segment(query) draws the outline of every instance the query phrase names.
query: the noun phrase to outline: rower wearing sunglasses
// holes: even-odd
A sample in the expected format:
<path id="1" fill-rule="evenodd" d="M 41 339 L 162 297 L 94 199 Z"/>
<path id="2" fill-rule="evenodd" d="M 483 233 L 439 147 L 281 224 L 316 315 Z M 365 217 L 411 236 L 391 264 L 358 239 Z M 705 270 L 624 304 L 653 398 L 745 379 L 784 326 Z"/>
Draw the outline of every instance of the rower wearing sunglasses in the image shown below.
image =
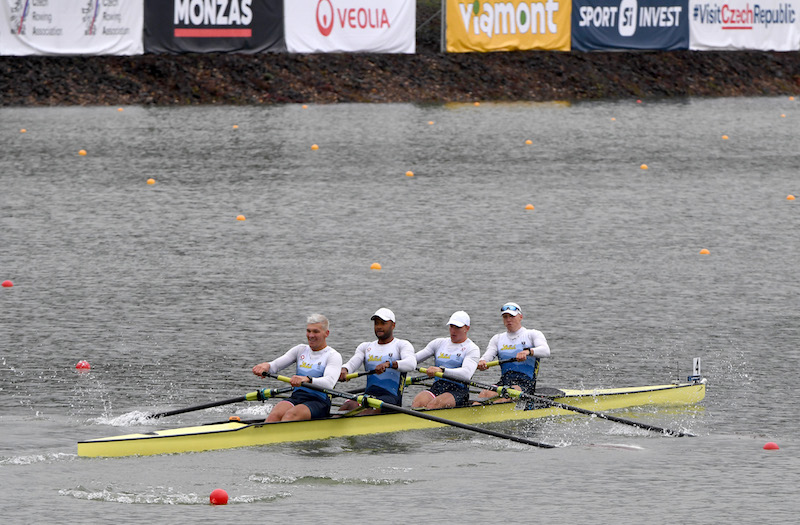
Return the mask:
<path id="1" fill-rule="evenodd" d="M 550 357 L 550 349 L 543 333 L 537 330 L 524 328 L 522 324 L 523 314 L 520 306 L 512 301 L 503 305 L 500 310 L 503 322 L 507 331 L 493 336 L 479 362 L 477 367 L 480 371 L 489 369 L 487 362 L 498 360 L 502 361 L 512 359 L 516 360 L 501 364 L 501 378 L 496 386 L 512 386 L 529 394 L 534 394 L 539 365 L 539 358 Z M 496 392 L 489 390 L 483 390 L 478 397 L 486 398 L 497 396 Z"/>

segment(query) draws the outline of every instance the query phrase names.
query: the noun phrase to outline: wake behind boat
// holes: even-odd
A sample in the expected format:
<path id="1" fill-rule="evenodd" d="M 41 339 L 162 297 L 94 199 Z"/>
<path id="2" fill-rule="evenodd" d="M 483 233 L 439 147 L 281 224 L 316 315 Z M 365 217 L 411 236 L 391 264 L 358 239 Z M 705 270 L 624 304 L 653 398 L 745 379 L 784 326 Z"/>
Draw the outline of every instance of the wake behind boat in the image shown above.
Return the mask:
<path id="1" fill-rule="evenodd" d="M 306 421 L 267 423 L 232 420 L 223 422 L 144 433 L 114 436 L 78 442 L 78 455 L 84 457 L 112 457 L 195 452 L 282 443 L 309 441 L 342 437 L 436 428 L 448 425 L 406 414 L 389 412 L 362 417 L 335 417 Z M 705 398 L 706 381 L 698 375 L 690 377 L 688 382 L 649 386 L 588 390 L 568 390 L 545 389 L 537 390 L 537 395 L 545 395 L 555 403 L 592 411 L 602 411 L 645 406 L 676 406 L 696 404 Z M 424 412 L 459 423 L 470 425 L 532 419 L 565 415 L 575 415 L 574 411 L 552 405 L 548 405 L 524 411 L 524 404 L 508 402 L 455 408 L 428 410 Z"/>

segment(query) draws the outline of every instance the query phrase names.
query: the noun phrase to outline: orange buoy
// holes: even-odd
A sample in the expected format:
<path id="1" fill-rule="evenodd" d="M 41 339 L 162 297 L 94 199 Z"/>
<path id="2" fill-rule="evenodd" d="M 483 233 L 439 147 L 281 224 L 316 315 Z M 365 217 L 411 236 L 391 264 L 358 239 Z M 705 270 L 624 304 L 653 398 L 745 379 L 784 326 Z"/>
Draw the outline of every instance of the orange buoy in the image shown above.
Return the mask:
<path id="1" fill-rule="evenodd" d="M 648 170 L 649 168 L 647 164 L 641 164 L 640 169 L 644 170 Z"/>
<path id="2" fill-rule="evenodd" d="M 788 195 L 786 199 L 789 200 L 795 200 L 795 196 L 790 194 L 791 195 Z"/>
<path id="3" fill-rule="evenodd" d="M 211 505 L 227 505 L 229 497 L 226 491 L 222 489 L 216 489 L 211 492 L 209 498 Z"/>
<path id="4" fill-rule="evenodd" d="M 535 209 L 533 204 L 527 204 L 525 207 L 526 210 L 533 210 Z"/>
<path id="5" fill-rule="evenodd" d="M 155 179 L 151 178 L 150 178 L 146 181 L 148 185 L 154 185 L 155 183 Z"/>
<path id="6" fill-rule="evenodd" d="M 707 249 L 701 249 L 699 253 L 703 255 L 707 255 L 710 254 L 709 250 Z"/>
<path id="7" fill-rule="evenodd" d="M 77 153 L 81 156 L 86 156 L 87 154 L 86 150 L 82 149 Z"/>
<path id="8" fill-rule="evenodd" d="M 722 135 L 722 139 L 724 140 L 728 140 L 730 138 L 726 135 Z"/>
<path id="9" fill-rule="evenodd" d="M 527 145 L 531 145 L 533 143 L 532 140 L 529 139 L 525 141 L 526 146 Z"/>
<path id="10" fill-rule="evenodd" d="M 413 171 L 408 170 L 405 174 L 408 177 L 414 177 L 414 175 Z"/>
<path id="11" fill-rule="evenodd" d="M 319 146 L 317 144 L 313 144 L 311 147 L 312 150 L 315 151 L 319 149 Z"/>
<path id="12" fill-rule="evenodd" d="M 245 221 L 246 219 L 244 215 L 240 214 L 241 215 L 237 215 L 236 220 L 239 221 Z"/>
<path id="13" fill-rule="evenodd" d="M 375 270 L 381 270 L 382 268 L 381 264 L 377 262 L 375 262 L 371 264 L 370 269 Z"/>

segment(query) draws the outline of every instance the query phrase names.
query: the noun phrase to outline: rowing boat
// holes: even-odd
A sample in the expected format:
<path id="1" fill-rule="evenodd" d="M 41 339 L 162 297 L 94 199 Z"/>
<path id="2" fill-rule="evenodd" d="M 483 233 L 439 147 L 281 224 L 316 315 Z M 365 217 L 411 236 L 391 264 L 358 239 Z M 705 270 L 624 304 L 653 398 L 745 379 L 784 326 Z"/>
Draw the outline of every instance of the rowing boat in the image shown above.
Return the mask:
<path id="1" fill-rule="evenodd" d="M 447 425 L 401 413 L 385 413 L 360 417 L 337 417 L 308 421 L 270 423 L 233 420 L 196 426 L 92 439 L 78 443 L 78 455 L 84 457 L 112 457 L 193 452 L 292 442 L 311 441 L 339 437 L 387 433 L 410 430 L 437 428 Z M 558 403 L 595 411 L 603 411 L 651 405 L 665 406 L 688 405 L 700 402 L 705 396 L 705 380 L 696 380 L 692 382 L 650 386 L 587 390 L 567 390 L 545 389 L 537 390 L 537 394 L 552 392 L 547 397 Z M 429 410 L 425 412 L 450 420 L 471 425 L 540 418 L 563 415 L 574 415 L 574 412 L 555 406 L 546 406 L 525 410 L 524 404 L 508 402 L 446 409 Z"/>

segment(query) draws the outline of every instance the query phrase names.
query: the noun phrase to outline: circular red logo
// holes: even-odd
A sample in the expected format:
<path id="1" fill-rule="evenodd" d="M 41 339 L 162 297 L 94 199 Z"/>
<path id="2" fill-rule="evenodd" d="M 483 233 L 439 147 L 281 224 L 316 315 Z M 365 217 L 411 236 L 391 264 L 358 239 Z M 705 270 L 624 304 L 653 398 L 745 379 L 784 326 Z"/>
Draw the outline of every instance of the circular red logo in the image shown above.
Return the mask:
<path id="1" fill-rule="evenodd" d="M 332 32 L 334 21 L 334 10 L 330 0 L 319 0 L 316 11 L 316 18 L 318 29 L 323 36 L 327 36 Z M 328 5 L 323 7 L 323 3 Z"/>

